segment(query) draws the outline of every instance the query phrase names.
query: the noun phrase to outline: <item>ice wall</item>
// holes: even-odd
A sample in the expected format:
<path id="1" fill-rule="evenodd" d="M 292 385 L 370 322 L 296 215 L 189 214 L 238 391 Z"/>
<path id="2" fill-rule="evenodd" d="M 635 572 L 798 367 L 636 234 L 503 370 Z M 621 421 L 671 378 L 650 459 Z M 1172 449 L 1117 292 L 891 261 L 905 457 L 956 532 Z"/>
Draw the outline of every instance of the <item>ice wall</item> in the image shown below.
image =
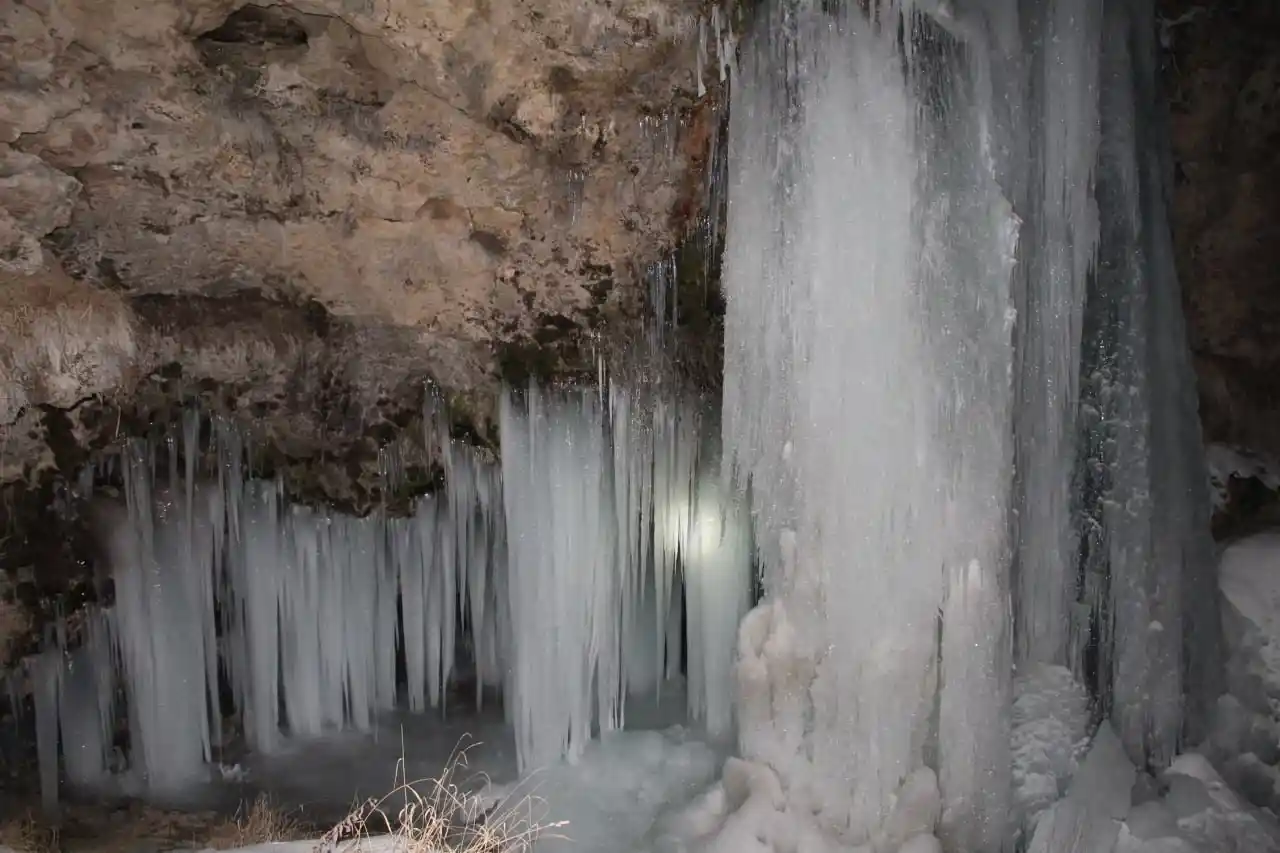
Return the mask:
<path id="1" fill-rule="evenodd" d="M 754 9 L 731 86 L 726 292 L 725 446 L 740 485 L 750 483 L 768 599 L 742 626 L 739 678 L 743 755 L 777 773 L 786 795 L 771 826 L 791 826 L 790 844 L 816 830 L 838 845 L 879 839 L 901 781 L 924 763 L 936 769 L 944 807 L 937 830 L 947 850 L 997 850 L 1007 839 L 1011 668 L 1067 666 L 1098 696 L 1130 758 L 1140 766 L 1167 763 L 1214 689 L 1216 620 L 1194 393 L 1166 224 L 1167 140 L 1157 109 L 1154 13 L 1150 0 L 1010 0 L 880 3 L 774 0 Z"/>

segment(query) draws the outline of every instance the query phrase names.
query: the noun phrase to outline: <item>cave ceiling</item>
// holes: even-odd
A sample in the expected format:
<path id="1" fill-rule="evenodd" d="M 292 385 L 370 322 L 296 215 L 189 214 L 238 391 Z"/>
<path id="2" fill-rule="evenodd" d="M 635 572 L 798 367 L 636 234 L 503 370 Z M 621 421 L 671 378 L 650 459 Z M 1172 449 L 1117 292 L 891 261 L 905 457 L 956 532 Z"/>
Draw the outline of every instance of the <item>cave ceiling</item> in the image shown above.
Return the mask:
<path id="1" fill-rule="evenodd" d="M 303 459 L 385 441 L 420 404 L 425 383 L 447 398 L 467 432 L 490 435 L 493 394 L 504 374 L 581 368 L 604 327 L 636 313 L 646 266 L 671 250 L 699 193 L 708 99 L 699 76 L 698 0 L 439 0 L 296 0 L 247 4 L 241 0 L 19 0 L 0 4 L 0 370 L 0 482 L 30 481 L 69 462 L 67 441 L 88 449 L 186 399 L 255 418 L 284 457 Z"/>

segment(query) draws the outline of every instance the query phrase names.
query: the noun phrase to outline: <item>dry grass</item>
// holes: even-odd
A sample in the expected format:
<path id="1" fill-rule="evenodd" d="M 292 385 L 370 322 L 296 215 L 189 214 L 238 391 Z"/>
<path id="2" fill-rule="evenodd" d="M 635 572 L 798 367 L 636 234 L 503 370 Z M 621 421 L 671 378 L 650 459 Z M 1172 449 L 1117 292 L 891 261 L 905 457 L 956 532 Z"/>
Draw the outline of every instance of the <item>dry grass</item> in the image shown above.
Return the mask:
<path id="1" fill-rule="evenodd" d="M 7 848 L 15 853 L 56 853 L 59 849 L 59 839 L 57 829 L 46 826 L 36 819 L 33 812 L 27 812 L 0 823 L 0 848 Z"/>
<path id="2" fill-rule="evenodd" d="M 239 810 L 233 818 L 216 827 L 204 842 L 204 846 L 216 849 L 230 849 L 265 843 L 298 840 L 314 837 L 314 832 L 294 816 L 274 807 L 266 795 L 260 795 L 252 804 Z"/>
<path id="3" fill-rule="evenodd" d="M 540 802 L 529 794 L 515 801 L 506 797 L 487 807 L 481 798 L 467 792 L 456 780 L 458 771 L 466 768 L 466 750 L 456 751 L 443 774 L 436 779 L 413 782 L 403 781 L 381 799 L 371 799 L 358 806 L 341 822 L 324 835 L 318 848 L 321 853 L 334 850 L 344 842 L 359 842 L 375 836 L 392 835 L 396 837 L 396 849 L 409 853 L 528 853 L 536 840 L 566 826 L 568 822 L 540 823 L 534 812 Z M 397 781 L 404 778 L 404 759 L 397 766 Z"/>
<path id="4" fill-rule="evenodd" d="M 529 853 L 538 838 L 545 838 L 567 826 L 567 822 L 541 823 L 537 815 L 542 803 L 531 795 L 487 802 L 456 781 L 460 771 L 467 769 L 466 752 L 457 750 L 440 778 L 398 784 L 382 798 L 364 802 L 320 838 L 315 853 L 333 853 L 340 844 L 363 841 L 379 836 L 394 836 L 396 850 L 402 853 Z M 66 805 L 58 824 L 48 824 L 32 810 L 0 823 L 0 847 L 19 853 L 128 853 L 158 844 L 164 849 L 231 849 L 273 842 L 313 839 L 318 833 L 291 814 L 275 807 L 264 794 L 229 818 L 209 813 L 194 814 L 159 810 L 135 803 L 125 809 Z M 397 782 L 404 778 L 402 759 L 397 766 Z"/>
<path id="5" fill-rule="evenodd" d="M 0 422 L 11 422 L 23 406 L 41 402 L 67 407 L 82 397 L 112 391 L 123 381 L 138 354 L 132 311 L 121 296 L 71 279 L 59 268 L 47 268 L 36 275 L 24 276 L 0 271 Z"/>
<path id="6" fill-rule="evenodd" d="M 162 845 L 162 849 L 229 849 L 263 843 L 314 838 L 317 832 L 288 813 L 273 806 L 264 795 L 228 818 L 211 813 L 188 813 L 164 811 L 136 804 L 124 810 L 84 806 L 65 806 L 58 824 L 48 823 L 32 811 L 0 824 L 0 848 L 8 848 L 17 853 L 130 853 L 144 846 Z"/>

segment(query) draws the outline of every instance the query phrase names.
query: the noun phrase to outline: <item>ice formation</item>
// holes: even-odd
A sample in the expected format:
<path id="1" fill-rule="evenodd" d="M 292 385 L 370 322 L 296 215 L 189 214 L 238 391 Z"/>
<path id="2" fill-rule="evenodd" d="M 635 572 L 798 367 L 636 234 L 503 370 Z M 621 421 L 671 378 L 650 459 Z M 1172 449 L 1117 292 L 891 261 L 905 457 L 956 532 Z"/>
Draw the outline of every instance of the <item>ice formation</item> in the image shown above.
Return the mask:
<path id="1" fill-rule="evenodd" d="M 424 439 L 438 450 L 446 486 L 421 500 L 408 518 L 390 518 L 379 511 L 361 519 L 288 504 L 282 482 L 253 478 L 246 465 L 246 437 L 227 420 L 212 419 L 213 454 L 200 445 L 201 416 L 193 411 L 161 441 L 131 440 L 119 468 L 126 502 L 97 501 L 95 524 L 105 544 L 116 593 L 110 609 L 94 609 L 75 649 L 60 636 L 33 662 L 43 781 L 52 803 L 61 771 L 76 787 L 102 783 L 112 768 L 116 719 L 127 721 L 133 787 L 154 797 L 174 796 L 209 776 L 208 764 L 224 744 L 222 704 L 231 702 L 251 748 L 270 754 L 287 739 L 376 726 L 379 716 L 402 703 L 412 710 L 443 709 L 458 666 L 470 666 L 478 705 L 486 687 L 499 688 L 517 737 L 519 763 L 526 771 L 578 755 L 597 733 L 623 727 L 628 696 L 650 696 L 682 668 L 688 634 L 688 711 L 719 737 L 732 730 L 732 657 L 738 621 L 750 604 L 752 554 L 748 525 L 737 497 L 721 490 L 705 403 L 695 398 L 629 390 L 611 382 L 603 391 L 545 391 L 535 386 L 508 394 L 503 405 L 501 466 L 450 440 L 442 430 L 438 399 L 429 395 Z M 379 458 L 388 481 L 397 477 L 398 452 L 389 448 Z M 213 478 L 198 462 L 210 456 L 217 461 Z"/>
<path id="2" fill-rule="evenodd" d="M 626 694 L 657 689 L 681 658 L 679 606 L 687 611 L 689 710 L 715 735 L 728 735 L 732 722 L 732 650 L 738 622 L 749 605 L 751 555 L 748 528 L 737 500 L 718 491 L 719 482 L 702 451 L 701 407 L 660 398 L 646 405 L 617 387 L 598 394 L 552 392 L 533 387 L 503 398 L 501 414 L 503 494 L 508 542 L 515 725 L 522 767 L 539 767 L 560 756 L 578 757 L 597 726 L 603 732 L 623 726 Z"/>
<path id="3" fill-rule="evenodd" d="M 776 1 L 755 9 L 732 78 L 729 133 L 724 442 L 738 485 L 750 485 L 767 598 L 742 624 L 738 670 L 742 756 L 778 776 L 781 796 L 743 803 L 767 850 L 791 849 L 817 834 L 833 849 L 879 841 L 902 781 L 924 766 L 935 769 L 943 808 L 935 831 L 946 850 L 1000 850 L 1020 821 L 1010 811 L 1012 674 L 1050 666 L 1090 688 L 1128 758 L 1144 769 L 1167 766 L 1186 735 L 1198 736 L 1217 691 L 1217 623 L 1195 400 L 1164 208 L 1169 160 L 1157 97 L 1154 11 L 1148 0 L 1004 0 L 982 3 Z"/>

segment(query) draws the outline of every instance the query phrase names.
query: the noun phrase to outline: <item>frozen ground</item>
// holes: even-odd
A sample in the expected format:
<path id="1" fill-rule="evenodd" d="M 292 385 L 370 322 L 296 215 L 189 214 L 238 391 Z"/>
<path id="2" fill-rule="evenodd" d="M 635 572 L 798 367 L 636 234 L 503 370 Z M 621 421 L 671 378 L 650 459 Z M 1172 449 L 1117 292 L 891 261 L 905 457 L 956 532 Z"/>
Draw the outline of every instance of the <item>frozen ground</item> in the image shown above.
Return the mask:
<path id="1" fill-rule="evenodd" d="M 354 802 L 381 797 L 397 785 L 396 772 L 403 772 L 410 781 L 436 778 L 458 749 L 466 749 L 466 763 L 456 771 L 454 781 L 487 801 L 501 801 L 528 811 L 539 825 L 560 824 L 537 844 L 537 853 L 646 853 L 645 838 L 660 812 L 694 797 L 712 783 L 721 763 L 720 752 L 672 720 L 683 718 L 686 697 L 677 685 L 667 685 L 662 702 L 631 703 L 628 714 L 629 731 L 613 733 L 591 744 L 576 763 L 548 766 L 517 780 L 514 739 L 499 709 L 442 719 L 432 715 L 397 714 L 382 719 L 371 734 L 344 733 L 319 740 L 293 743 L 271 757 L 252 757 L 228 778 L 217 783 L 203 796 L 216 798 L 223 809 L 265 790 L 280 805 L 300 809 L 311 824 L 330 825 L 345 816 Z M 293 853 L 290 845 L 271 845 L 270 853 Z"/>
<path id="2" fill-rule="evenodd" d="M 341 732 L 318 740 L 287 742 L 279 753 L 268 756 L 250 756 L 213 789 L 211 793 L 224 808 L 265 791 L 280 805 L 301 811 L 308 822 L 323 826 L 337 822 L 349 812 L 353 803 L 383 796 L 404 779 L 410 782 L 438 778 L 455 753 L 465 752 L 453 780 L 466 789 L 481 788 L 487 783 L 508 784 L 516 779 L 515 743 L 499 707 L 479 715 L 459 713 L 444 719 L 434 714 L 395 714 L 382 718 L 372 733 Z"/>

